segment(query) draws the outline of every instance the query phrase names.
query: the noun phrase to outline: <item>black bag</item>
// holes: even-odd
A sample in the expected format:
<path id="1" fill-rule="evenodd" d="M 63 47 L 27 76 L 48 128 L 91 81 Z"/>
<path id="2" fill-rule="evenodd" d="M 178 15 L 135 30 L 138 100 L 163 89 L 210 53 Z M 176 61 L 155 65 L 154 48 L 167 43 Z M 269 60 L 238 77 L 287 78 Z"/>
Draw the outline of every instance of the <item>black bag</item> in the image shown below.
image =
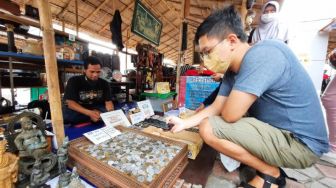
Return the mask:
<path id="1" fill-rule="evenodd" d="M 1 97 L 0 102 L 0 114 L 12 113 L 14 110 L 14 106 L 11 105 L 11 102 L 7 99 L 3 97 Z"/>

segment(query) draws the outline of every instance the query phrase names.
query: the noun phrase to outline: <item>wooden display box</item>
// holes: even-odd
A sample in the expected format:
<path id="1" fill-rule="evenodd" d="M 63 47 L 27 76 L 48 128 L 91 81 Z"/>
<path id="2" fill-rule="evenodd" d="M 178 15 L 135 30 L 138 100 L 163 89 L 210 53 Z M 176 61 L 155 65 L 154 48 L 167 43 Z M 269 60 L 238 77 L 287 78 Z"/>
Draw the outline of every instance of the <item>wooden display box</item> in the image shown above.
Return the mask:
<path id="1" fill-rule="evenodd" d="M 159 172 L 153 179 L 152 181 L 146 183 L 138 181 L 136 178 L 118 169 L 113 167 L 106 162 L 98 160 L 90 155 L 80 148 L 87 147 L 91 147 L 93 145 L 87 138 L 83 137 L 77 139 L 70 142 L 69 151 L 69 160 L 68 165 L 71 167 L 76 166 L 78 170 L 79 175 L 85 178 L 96 186 L 99 187 L 128 187 L 135 188 L 133 187 L 147 188 L 172 187 L 179 176 L 182 172 L 186 166 L 188 162 L 187 157 L 188 149 L 186 144 L 168 139 L 163 138 L 133 129 L 119 126 L 118 129 L 123 133 L 132 133 L 130 134 L 136 133 L 136 135 L 141 135 L 152 140 L 157 141 L 174 146 L 181 148 L 172 160 L 168 161 L 166 166 L 162 169 Z M 121 158 L 126 158 L 129 156 L 124 156 Z"/>
<path id="2" fill-rule="evenodd" d="M 144 132 L 148 133 L 173 140 L 176 141 L 184 143 L 188 145 L 188 158 L 195 160 L 200 151 L 203 145 L 203 141 L 199 134 L 200 133 L 192 132 L 185 130 L 182 131 L 177 133 L 173 133 L 169 131 L 165 131 L 159 128 L 151 126 L 148 127 L 143 129 Z"/>

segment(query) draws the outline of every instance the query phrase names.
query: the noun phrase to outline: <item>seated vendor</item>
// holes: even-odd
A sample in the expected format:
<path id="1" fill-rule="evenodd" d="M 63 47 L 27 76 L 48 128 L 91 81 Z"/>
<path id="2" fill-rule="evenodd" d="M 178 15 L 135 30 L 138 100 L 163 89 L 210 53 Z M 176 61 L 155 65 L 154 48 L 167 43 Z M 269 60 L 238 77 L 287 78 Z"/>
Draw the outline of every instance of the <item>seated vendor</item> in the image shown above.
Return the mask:
<path id="1" fill-rule="evenodd" d="M 63 113 L 64 123 L 71 124 L 75 124 L 92 121 L 93 122 L 98 122 L 100 119 L 100 113 L 114 110 L 113 104 L 111 98 L 111 93 L 109 83 L 103 79 L 99 78 L 101 70 L 101 64 L 100 60 L 95 57 L 91 56 L 84 61 L 84 75 L 76 76 L 73 77 L 68 80 L 64 95 L 65 106 L 63 108 Z"/>

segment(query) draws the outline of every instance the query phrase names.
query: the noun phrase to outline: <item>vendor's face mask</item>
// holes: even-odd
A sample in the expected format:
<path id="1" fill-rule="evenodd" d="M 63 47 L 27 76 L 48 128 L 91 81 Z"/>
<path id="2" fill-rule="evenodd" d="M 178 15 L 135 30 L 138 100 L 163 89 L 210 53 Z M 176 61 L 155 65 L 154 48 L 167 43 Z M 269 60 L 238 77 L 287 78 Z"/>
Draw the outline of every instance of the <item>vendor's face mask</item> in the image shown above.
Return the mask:
<path id="1" fill-rule="evenodd" d="M 271 22 L 277 19 L 277 15 L 279 14 L 276 13 L 266 13 L 268 14 L 263 14 L 261 17 L 261 21 L 266 24 Z"/>
<path id="2" fill-rule="evenodd" d="M 222 59 L 218 54 L 218 48 L 216 51 L 216 47 L 220 44 L 224 42 L 226 40 L 223 40 L 215 45 L 212 49 L 208 50 L 205 54 L 204 52 L 202 56 L 204 62 L 204 66 L 208 68 L 208 69 L 217 73 L 225 73 L 229 67 L 230 63 L 230 61 L 226 60 L 222 60 Z"/>

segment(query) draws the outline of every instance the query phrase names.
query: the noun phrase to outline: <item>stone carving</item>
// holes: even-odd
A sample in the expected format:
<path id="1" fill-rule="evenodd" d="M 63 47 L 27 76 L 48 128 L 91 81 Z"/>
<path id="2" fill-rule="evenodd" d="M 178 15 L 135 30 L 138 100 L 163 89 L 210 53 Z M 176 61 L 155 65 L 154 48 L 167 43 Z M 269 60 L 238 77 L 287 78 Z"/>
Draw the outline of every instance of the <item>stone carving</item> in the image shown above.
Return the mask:
<path id="1" fill-rule="evenodd" d="M 57 188 L 63 188 L 68 187 L 69 183 L 70 185 L 71 177 L 71 173 L 69 172 L 64 172 L 66 173 L 62 173 L 59 177 L 59 179 L 58 183 Z"/>
<path id="2" fill-rule="evenodd" d="M 68 160 L 68 151 L 69 141 L 68 137 L 65 137 L 63 141 L 63 142 L 62 146 L 58 149 L 57 154 L 58 165 L 59 173 L 61 173 L 61 174 L 66 172 L 66 164 Z"/>
<path id="3" fill-rule="evenodd" d="M 12 119 L 9 123 L 7 127 L 6 137 L 8 138 L 9 146 L 10 150 L 14 152 L 18 151 L 20 156 L 19 165 L 20 166 L 19 171 L 23 176 L 18 180 L 22 183 L 21 181 L 25 181 L 25 179 L 29 179 L 29 177 L 32 173 L 32 168 L 36 160 L 39 160 L 41 163 L 41 167 L 45 172 L 49 172 L 55 167 L 57 158 L 55 154 L 54 154 L 47 150 L 48 144 L 46 139 L 45 130 L 45 124 L 40 116 L 31 112 L 23 112 Z M 19 132 L 16 128 L 19 122 L 21 126 L 21 131 Z"/>
<path id="4" fill-rule="evenodd" d="M 77 168 L 75 166 L 72 171 L 71 177 L 71 181 L 69 185 L 67 186 L 70 188 L 85 188 L 85 187 L 82 183 L 77 172 Z"/>
<path id="5" fill-rule="evenodd" d="M 18 167 L 18 162 L 19 158 L 13 154 L 6 152 L 6 146 L 7 142 L 6 140 L 2 140 L 1 142 L 0 140 L 0 187 L 8 188 L 12 188 L 14 187 L 14 183 L 17 181 Z"/>
<path id="6" fill-rule="evenodd" d="M 48 180 L 50 176 L 50 174 L 44 170 L 44 169 L 40 160 L 36 160 L 34 164 L 30 178 L 30 186 L 33 187 L 39 187 L 46 183 Z"/>
<path id="7" fill-rule="evenodd" d="M 70 184 L 71 178 L 71 173 L 69 172 L 67 172 L 66 166 L 68 159 L 68 151 L 69 141 L 68 137 L 65 137 L 63 141 L 63 142 L 62 146 L 58 149 L 57 154 L 58 167 L 58 171 L 60 174 L 58 183 L 57 187 L 60 188 L 66 187 Z"/>
<path id="8" fill-rule="evenodd" d="M 41 130 L 34 128 L 33 125 L 32 120 L 28 117 L 22 117 L 20 120 L 22 129 L 21 133 L 14 140 L 15 144 L 19 151 L 19 156 L 21 157 L 32 156 L 36 159 L 39 159 L 43 154 L 48 153 L 46 149 L 48 145 L 46 141 L 45 137 L 42 133 Z"/>

